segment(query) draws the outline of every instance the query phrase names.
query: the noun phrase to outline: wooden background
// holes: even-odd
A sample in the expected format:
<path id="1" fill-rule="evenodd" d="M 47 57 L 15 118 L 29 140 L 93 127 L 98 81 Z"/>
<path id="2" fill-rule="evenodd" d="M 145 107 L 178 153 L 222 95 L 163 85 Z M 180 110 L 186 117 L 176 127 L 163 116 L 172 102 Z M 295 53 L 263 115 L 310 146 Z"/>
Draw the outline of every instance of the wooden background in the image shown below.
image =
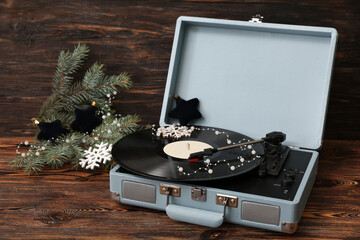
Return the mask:
<path id="1" fill-rule="evenodd" d="M 334 27 L 339 31 L 339 37 L 325 133 L 325 139 L 360 139 L 360 43 L 360 1 L 323 1 L 291 1 L 287 0 L 267 1 L 187 1 L 183 2 L 161 1 L 14 1 L 0 2 L 0 132 L 6 136 L 32 136 L 34 132 L 30 119 L 37 116 L 41 104 L 50 94 L 51 79 L 55 70 L 57 58 L 60 50 L 73 48 L 78 42 L 87 43 L 91 49 L 88 65 L 98 60 L 107 65 L 107 74 L 116 74 L 124 71 L 132 74 L 135 85 L 131 90 L 124 92 L 117 98 L 116 107 L 121 114 L 138 113 L 143 119 L 143 123 L 158 123 L 172 45 L 176 19 L 182 15 L 241 20 L 247 20 L 258 12 L 265 17 L 264 21 L 274 23 L 283 23 L 314 26 Z"/>
<path id="2" fill-rule="evenodd" d="M 259 13 L 265 16 L 264 22 L 333 27 L 339 31 L 339 37 L 325 133 L 325 143 L 320 155 L 319 175 L 295 237 L 306 239 L 313 238 L 360 239 L 359 174 L 360 141 L 348 141 L 360 138 L 360 43 L 360 1 L 332 0 L 307 1 L 283 0 L 261 1 L 243 1 L 199 0 L 178 2 L 172 1 L 57 1 L 36 1 L 0 0 L 0 218 L 0 238 L 45 239 L 94 239 L 127 238 L 150 239 L 188 238 L 194 239 L 254 238 L 285 239 L 287 235 L 229 224 L 225 224 L 220 229 L 211 229 L 169 220 L 165 213 L 114 203 L 108 197 L 108 173 L 104 171 L 73 171 L 70 167 L 57 171 L 47 170 L 38 176 L 27 177 L 21 172 L 9 169 L 7 164 L 15 155 L 15 147 L 18 142 L 31 139 L 35 132 L 30 119 L 36 117 L 43 102 L 50 94 L 51 82 L 60 49 L 72 49 L 78 42 L 87 43 L 92 50 L 85 68 L 96 61 L 106 64 L 108 75 L 123 72 L 130 72 L 135 85 L 132 89 L 121 93 L 114 106 L 121 114 L 138 113 L 143 119 L 143 123 L 158 123 L 171 51 L 176 18 L 183 15 L 240 20 L 248 20 L 252 15 Z"/>

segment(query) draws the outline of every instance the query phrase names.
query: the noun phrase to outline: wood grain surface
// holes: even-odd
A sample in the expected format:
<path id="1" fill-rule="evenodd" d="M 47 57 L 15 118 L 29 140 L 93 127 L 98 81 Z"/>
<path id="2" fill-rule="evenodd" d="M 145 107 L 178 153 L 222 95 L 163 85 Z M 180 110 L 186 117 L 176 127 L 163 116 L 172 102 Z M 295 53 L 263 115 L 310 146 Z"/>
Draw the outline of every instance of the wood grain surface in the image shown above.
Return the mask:
<path id="1" fill-rule="evenodd" d="M 10 170 L 7 164 L 15 155 L 14 145 L 25 138 L 0 138 L 0 239 L 184 239 L 288 239 L 291 235 L 225 223 L 221 227 L 214 229 L 175 221 L 168 218 L 165 212 L 158 211 L 121 204 L 110 199 L 109 188 L 109 173 L 105 171 L 74 171 L 69 167 L 59 170 L 47 170 L 36 176 L 28 177 L 21 172 Z M 320 154 L 320 160 L 317 179 L 299 225 L 298 231 L 290 237 L 301 239 L 360 239 L 360 167 L 359 163 L 360 153 L 360 141 L 327 140 Z"/>
<path id="2" fill-rule="evenodd" d="M 201 1 L 113 1 L 109 0 L 95 1 L 68 1 L 44 0 L 32 1 L 6 0 L 0 3 L 0 132 L 6 136 L 32 136 L 35 130 L 32 128 L 30 119 L 37 116 L 41 104 L 50 94 L 52 76 L 55 70 L 57 57 L 60 50 L 71 49 L 80 42 L 90 45 L 91 51 L 86 67 L 98 60 L 106 65 L 107 73 L 112 74 L 127 72 L 131 73 L 135 84 L 131 90 L 122 92 L 117 99 L 116 108 L 121 114 L 138 113 L 143 119 L 143 123 L 158 123 L 172 45 L 176 19 L 181 15 L 240 20 L 247 20 L 258 12 L 265 16 L 264 22 L 333 27 L 338 30 L 339 36 L 331 95 L 325 134 L 325 139 L 360 139 L 360 84 L 359 80 L 360 72 L 360 17 L 360 2 L 355 0 L 317 1 L 291 1 L 287 0 L 251 1 L 225 1 L 219 0 Z"/>
<path id="3" fill-rule="evenodd" d="M 195 239 L 288 239 L 290 235 L 225 223 L 221 228 L 214 229 L 173 221 L 163 212 L 119 204 L 109 198 L 109 174 L 105 171 L 75 171 L 69 167 L 59 170 L 47 170 L 36 176 L 28 177 L 21 172 L 12 170 L 6 164 L 15 157 L 15 145 L 24 139 L 31 140 L 35 132 L 30 119 L 36 117 L 44 100 L 50 95 L 51 83 L 59 51 L 71 49 L 79 42 L 88 44 L 92 50 L 84 70 L 97 60 L 105 63 L 108 74 L 131 72 L 134 83 L 133 89 L 121 92 L 115 102 L 115 107 L 120 114 L 137 113 L 143 118 L 143 123 L 158 123 L 171 50 L 176 19 L 181 15 L 240 20 L 248 20 L 252 15 L 259 13 L 265 16 L 264 22 L 295 24 L 299 25 L 333 27 L 339 31 L 339 37 L 325 133 L 325 142 L 321 151 L 318 176 L 298 229 L 292 237 L 303 239 L 321 238 L 326 239 L 360 239 L 360 163 L 360 141 L 350 141 L 350 139 L 360 139 L 360 41 L 360 1 L 335 0 L 303 1 L 274 0 L 264 1 L 224 1 L 220 0 L 168 1 L 121 1 L 117 0 L 85 1 L 39 1 L 1 0 L 0 5 L 0 221 L 0 239 L 176 239 L 180 238 Z"/>

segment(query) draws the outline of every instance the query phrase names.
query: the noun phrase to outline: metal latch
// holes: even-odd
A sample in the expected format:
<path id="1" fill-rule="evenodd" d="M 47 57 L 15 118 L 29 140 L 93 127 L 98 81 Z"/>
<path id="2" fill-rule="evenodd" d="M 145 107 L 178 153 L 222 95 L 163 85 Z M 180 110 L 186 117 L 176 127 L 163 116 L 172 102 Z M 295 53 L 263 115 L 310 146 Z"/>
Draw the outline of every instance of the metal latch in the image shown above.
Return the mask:
<path id="1" fill-rule="evenodd" d="M 230 196 L 221 194 L 217 194 L 216 197 L 216 204 L 219 205 L 224 205 L 224 201 L 226 200 L 226 206 L 237 208 L 238 206 L 238 197 Z"/>
<path id="2" fill-rule="evenodd" d="M 160 184 L 160 194 L 173 196 L 176 197 L 180 197 L 181 195 L 181 187 L 177 186 L 164 184 Z"/>
<path id="3" fill-rule="evenodd" d="M 192 187 L 191 190 L 191 199 L 193 200 L 205 202 L 206 200 L 206 189 L 196 188 L 197 187 Z"/>
<path id="4" fill-rule="evenodd" d="M 222 216 L 225 217 L 226 212 L 226 208 L 227 206 L 237 208 L 238 206 L 238 199 L 237 197 L 220 194 L 217 194 L 216 197 L 216 204 L 219 205 L 224 205 L 223 212 Z"/>
<path id="5" fill-rule="evenodd" d="M 166 195 L 167 196 L 166 201 L 166 207 L 168 204 L 169 196 L 178 197 L 182 196 L 181 195 L 181 187 L 172 185 L 164 184 L 160 184 L 160 194 Z"/>
<path id="6" fill-rule="evenodd" d="M 250 22 L 262 23 L 262 21 L 264 17 L 259 14 L 256 14 L 256 15 L 252 17 L 249 21 Z"/>

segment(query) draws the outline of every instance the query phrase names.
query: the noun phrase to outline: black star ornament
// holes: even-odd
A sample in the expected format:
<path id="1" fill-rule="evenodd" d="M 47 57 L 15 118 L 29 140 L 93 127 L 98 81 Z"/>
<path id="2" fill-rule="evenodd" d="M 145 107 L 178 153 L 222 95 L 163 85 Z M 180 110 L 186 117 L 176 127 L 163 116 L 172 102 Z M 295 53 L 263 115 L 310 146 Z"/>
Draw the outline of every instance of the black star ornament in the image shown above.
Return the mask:
<path id="1" fill-rule="evenodd" d="M 38 125 L 40 131 L 37 136 L 38 139 L 41 140 L 50 140 L 54 143 L 55 141 L 60 135 L 69 133 L 70 131 L 63 127 L 60 120 L 56 120 L 50 123 L 42 122 L 41 121 Z"/>
<path id="2" fill-rule="evenodd" d="M 77 108 L 75 110 L 75 114 L 76 118 L 71 125 L 71 129 L 85 133 L 89 133 L 90 134 L 93 130 L 95 128 L 99 125 L 101 124 L 102 120 L 96 116 L 95 109 L 97 109 L 93 106 L 89 106 L 89 107 L 85 109 L 81 109 Z"/>
<path id="3" fill-rule="evenodd" d="M 168 115 L 173 118 L 179 119 L 181 125 L 186 125 L 191 121 L 202 117 L 201 113 L 198 110 L 199 102 L 198 98 L 194 98 L 187 101 L 181 98 L 180 96 L 176 95 L 175 97 L 176 103 L 176 107 L 171 111 L 170 111 Z"/>

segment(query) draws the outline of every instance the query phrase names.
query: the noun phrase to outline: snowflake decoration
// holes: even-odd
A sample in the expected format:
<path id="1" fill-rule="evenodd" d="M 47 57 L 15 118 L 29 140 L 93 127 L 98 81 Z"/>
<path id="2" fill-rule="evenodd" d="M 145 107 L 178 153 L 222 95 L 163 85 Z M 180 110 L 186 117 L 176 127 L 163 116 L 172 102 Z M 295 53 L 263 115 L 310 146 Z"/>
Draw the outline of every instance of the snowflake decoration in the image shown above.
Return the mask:
<path id="1" fill-rule="evenodd" d="M 194 127 L 193 126 L 189 128 L 186 126 L 182 126 L 170 125 L 172 126 L 164 127 L 162 126 L 158 128 L 156 134 L 158 137 L 163 136 L 161 137 L 168 138 L 179 139 L 182 137 L 190 137 L 192 132 L 194 131 Z"/>
<path id="2" fill-rule="evenodd" d="M 107 143 L 102 142 L 99 144 L 95 144 L 95 147 L 89 147 L 89 149 L 85 150 L 82 160 L 81 158 L 79 164 L 80 164 L 82 168 L 91 169 L 92 171 L 95 167 L 99 167 L 99 164 L 109 162 L 111 161 L 111 153 L 112 145 Z"/>

